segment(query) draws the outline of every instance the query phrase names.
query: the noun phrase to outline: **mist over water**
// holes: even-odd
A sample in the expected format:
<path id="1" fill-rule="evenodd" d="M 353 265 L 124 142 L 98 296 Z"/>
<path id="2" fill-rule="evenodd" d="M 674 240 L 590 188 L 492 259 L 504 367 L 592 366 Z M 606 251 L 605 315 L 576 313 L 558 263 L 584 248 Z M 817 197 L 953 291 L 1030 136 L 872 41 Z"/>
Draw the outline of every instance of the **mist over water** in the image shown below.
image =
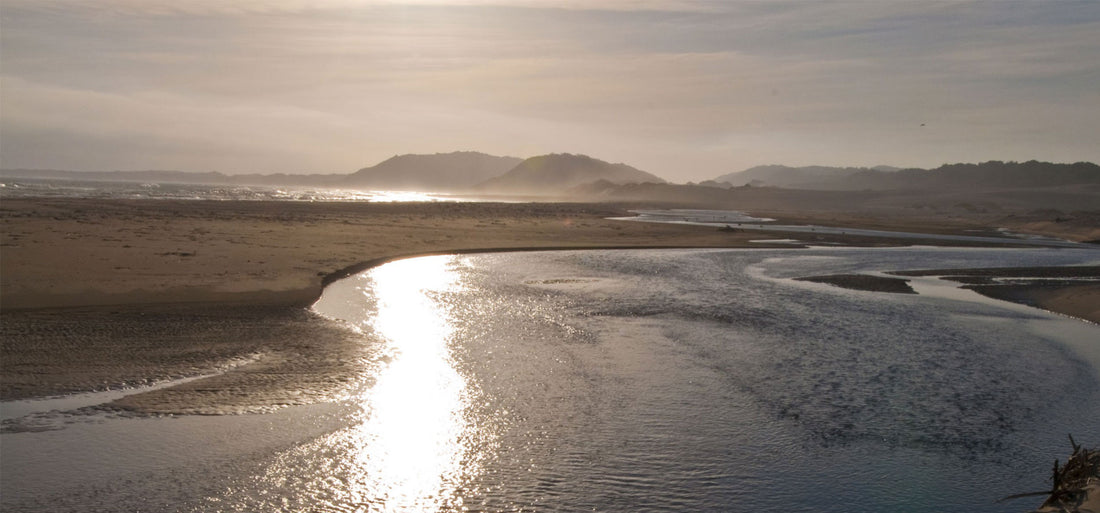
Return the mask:
<path id="1" fill-rule="evenodd" d="M 953 298 L 851 291 L 789 278 L 820 274 L 907 269 L 1096 263 L 1100 254 L 1087 250 L 900 249 L 592 251 L 424 257 L 387 264 L 333 284 L 314 308 L 361 334 L 365 357 L 362 377 L 337 403 L 285 409 L 274 414 L 181 419 L 104 419 L 48 433 L 4 434 L 4 448 L 18 444 L 27 474 L 44 476 L 59 440 L 66 440 L 71 462 L 98 456 L 93 444 L 119 437 L 142 441 L 90 480 L 94 464 L 67 470 L 73 485 L 58 492 L 34 495 L 11 488 L 12 455 L 5 453 L 4 503 L 15 511 L 45 506 L 63 511 L 105 503 L 162 511 L 1023 511 L 1034 503 L 992 504 L 1005 495 L 1043 488 L 1051 459 L 1065 457 L 1067 432 L 1088 446 L 1100 442 L 1100 379 L 1088 346 L 1100 338 L 1099 327 L 966 294 Z"/>

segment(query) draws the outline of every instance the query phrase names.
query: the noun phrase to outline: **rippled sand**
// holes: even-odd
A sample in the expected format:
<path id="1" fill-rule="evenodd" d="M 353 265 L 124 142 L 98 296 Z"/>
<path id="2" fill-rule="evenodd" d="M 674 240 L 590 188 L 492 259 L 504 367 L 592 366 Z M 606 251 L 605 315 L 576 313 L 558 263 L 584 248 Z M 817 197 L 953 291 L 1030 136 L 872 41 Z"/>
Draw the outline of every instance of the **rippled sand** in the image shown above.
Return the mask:
<path id="1" fill-rule="evenodd" d="M 3 342 L 5 399 L 18 399 L 124 387 L 138 387 L 188 376 L 215 374 L 207 378 L 124 397 L 98 408 L 147 413 L 220 414 L 268 411 L 285 406 L 329 400 L 336 396 L 367 367 L 362 350 L 345 327 L 303 309 L 220 305 L 201 307 L 161 306 L 137 310 L 100 308 L 66 310 L 63 316 L 54 311 L 19 311 L 5 313 L 0 332 Z M 10 424 L 3 426 L 9 431 L 29 427 Z"/>

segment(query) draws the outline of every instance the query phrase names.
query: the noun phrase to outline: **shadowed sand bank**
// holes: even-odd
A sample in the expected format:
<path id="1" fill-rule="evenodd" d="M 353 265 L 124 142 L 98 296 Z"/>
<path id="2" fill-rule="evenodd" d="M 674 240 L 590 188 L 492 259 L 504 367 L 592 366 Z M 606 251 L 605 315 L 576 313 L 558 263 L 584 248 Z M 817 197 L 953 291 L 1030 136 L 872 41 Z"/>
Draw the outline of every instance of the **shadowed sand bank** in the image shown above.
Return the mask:
<path id="1" fill-rule="evenodd" d="M 128 396 L 109 407 L 148 413 L 240 413 L 320 401 L 338 395 L 377 355 L 363 354 L 345 327 L 304 310 L 330 281 L 399 256 L 484 250 L 674 247 L 768 247 L 748 242 L 761 234 L 720 231 L 710 227 L 611 221 L 640 205 L 488 203 L 334 203 L 219 201 L 135 201 L 76 199 L 10 199 L 0 204 L 0 289 L 2 360 L 0 399 L 9 400 L 137 385 L 218 371 L 227 361 L 244 358 L 252 362 L 215 376 L 172 387 Z M 905 245 L 913 242 L 833 235 L 816 237 L 814 243 L 864 245 Z M 965 221 L 924 225 L 929 233 L 969 233 L 977 227 Z M 857 227 L 859 218 L 833 215 L 829 222 Z M 1077 305 L 1095 296 L 1070 295 L 1057 304 Z"/>

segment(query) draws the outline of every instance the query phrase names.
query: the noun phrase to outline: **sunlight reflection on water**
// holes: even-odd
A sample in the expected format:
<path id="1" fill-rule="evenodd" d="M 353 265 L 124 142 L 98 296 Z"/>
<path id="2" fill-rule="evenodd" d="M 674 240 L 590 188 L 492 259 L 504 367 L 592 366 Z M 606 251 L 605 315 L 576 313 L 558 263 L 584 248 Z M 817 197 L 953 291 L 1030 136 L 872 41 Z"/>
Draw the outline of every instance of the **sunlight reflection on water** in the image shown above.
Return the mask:
<path id="1" fill-rule="evenodd" d="M 1070 265 L 1094 262 L 1097 252 L 1054 249 L 848 248 L 792 250 L 663 250 L 563 252 L 430 257 L 391 263 L 329 285 L 313 310 L 357 328 L 362 351 L 306 358 L 350 358 L 362 372 L 336 402 L 289 407 L 261 415 L 138 417 L 107 411 L 44 412 L 63 429 L 2 433 L 0 511 L 106 511 L 194 512 L 557 511 L 1017 512 L 1027 508 L 1023 502 L 994 504 L 1001 497 L 1042 486 L 1044 468 L 1067 449 L 1065 432 L 1086 443 L 1100 439 L 1097 326 L 970 294 L 914 283 L 920 295 L 884 294 L 792 280 L 796 277 L 909 269 Z"/>
<path id="2" fill-rule="evenodd" d="M 364 320 L 383 341 L 391 361 L 377 376 L 373 386 L 364 389 L 358 399 L 362 407 L 363 422 L 348 432 L 350 472 L 359 474 L 351 479 L 353 500 L 365 503 L 382 511 L 416 511 L 437 510 L 459 501 L 455 492 L 477 470 L 469 433 L 474 426 L 465 418 L 470 396 L 466 381 L 455 368 L 448 346 L 453 329 L 446 306 L 439 299 L 440 294 L 460 290 L 459 275 L 452 268 L 453 257 L 442 256 L 398 261 L 376 268 L 368 273 L 377 302 L 376 315 Z"/>

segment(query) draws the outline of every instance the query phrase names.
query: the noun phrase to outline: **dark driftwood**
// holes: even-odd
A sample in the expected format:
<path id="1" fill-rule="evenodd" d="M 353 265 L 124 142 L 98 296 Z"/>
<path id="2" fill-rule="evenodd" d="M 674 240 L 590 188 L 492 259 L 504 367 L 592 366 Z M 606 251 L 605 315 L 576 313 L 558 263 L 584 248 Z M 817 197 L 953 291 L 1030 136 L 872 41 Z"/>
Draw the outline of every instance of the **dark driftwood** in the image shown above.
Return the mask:
<path id="1" fill-rule="evenodd" d="M 1100 451 L 1093 449 L 1086 449 L 1076 443 L 1070 434 L 1069 439 L 1072 449 L 1071 455 L 1064 465 L 1060 465 L 1059 459 L 1054 461 L 1051 477 L 1052 487 L 1048 490 L 1037 492 L 1031 492 L 1011 495 L 996 502 L 1026 497 L 1048 495 L 1041 508 L 1055 507 L 1060 511 L 1071 513 L 1077 512 L 1080 507 L 1087 497 L 1087 489 L 1090 480 L 1100 479 Z"/>

